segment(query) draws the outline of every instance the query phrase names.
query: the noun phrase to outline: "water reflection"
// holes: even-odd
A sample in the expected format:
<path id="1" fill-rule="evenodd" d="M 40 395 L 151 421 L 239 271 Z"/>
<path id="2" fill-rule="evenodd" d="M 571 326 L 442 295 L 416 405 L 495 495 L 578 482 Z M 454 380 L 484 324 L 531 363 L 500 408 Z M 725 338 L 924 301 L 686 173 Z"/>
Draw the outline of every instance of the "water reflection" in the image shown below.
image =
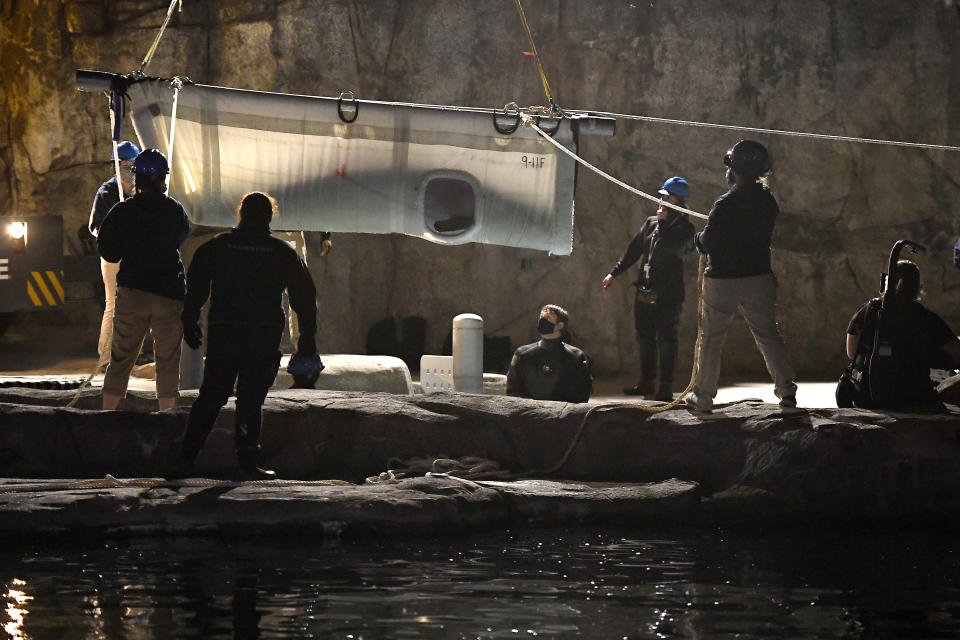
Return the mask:
<path id="1" fill-rule="evenodd" d="M 194 539 L 101 543 L 98 547 L 28 548 L 0 550 L 0 575 L 7 586 L 5 632 L 12 638 L 131 638 L 147 640 L 174 638 L 570 638 L 853 638 L 960 637 L 960 565 L 953 536 L 924 532 L 889 533 L 764 532 L 750 535 L 711 532 L 647 535 L 635 531 L 527 530 L 428 541 L 250 544 Z"/>
<path id="2" fill-rule="evenodd" d="M 14 577 L 9 582 L 5 596 L 6 602 L 6 612 L 8 620 L 3 626 L 4 630 L 12 640 L 24 640 L 23 629 L 24 619 L 27 613 L 26 606 L 29 601 L 34 599 L 25 592 L 26 581 Z"/>

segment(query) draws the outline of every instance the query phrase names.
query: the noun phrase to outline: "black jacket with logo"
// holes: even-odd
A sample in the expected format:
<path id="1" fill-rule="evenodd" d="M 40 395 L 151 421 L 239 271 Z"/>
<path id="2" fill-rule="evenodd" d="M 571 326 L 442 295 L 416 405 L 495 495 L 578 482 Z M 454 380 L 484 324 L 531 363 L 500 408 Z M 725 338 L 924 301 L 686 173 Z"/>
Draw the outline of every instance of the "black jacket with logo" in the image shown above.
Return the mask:
<path id="1" fill-rule="evenodd" d="M 179 202 L 163 193 L 141 192 L 113 207 L 102 222 L 97 239 L 100 255 L 108 262 L 121 262 L 117 277 L 117 285 L 145 291 L 181 301 L 185 293 L 184 267 L 181 259 L 180 248 L 190 233 L 190 222 L 185 210 Z"/>
<path id="2" fill-rule="evenodd" d="M 298 352 L 305 355 L 316 354 L 316 291 L 312 278 L 303 261 L 287 243 L 270 235 L 269 227 L 249 228 L 242 224 L 235 229 L 219 235 L 199 247 L 192 260 L 187 277 L 187 294 L 183 314 L 184 324 L 197 323 L 202 306 L 210 297 L 209 325 L 245 325 L 257 330 L 282 332 L 285 318 L 281 303 L 283 290 L 288 290 L 291 309 L 296 312 L 300 331 Z"/>
<path id="3" fill-rule="evenodd" d="M 582 351 L 557 339 L 542 339 L 538 342 L 517 348 L 510 365 L 507 376 L 507 391 L 509 395 L 525 397 L 540 400 L 551 400 L 575 403 L 588 401 L 592 390 L 592 382 L 590 362 Z"/>

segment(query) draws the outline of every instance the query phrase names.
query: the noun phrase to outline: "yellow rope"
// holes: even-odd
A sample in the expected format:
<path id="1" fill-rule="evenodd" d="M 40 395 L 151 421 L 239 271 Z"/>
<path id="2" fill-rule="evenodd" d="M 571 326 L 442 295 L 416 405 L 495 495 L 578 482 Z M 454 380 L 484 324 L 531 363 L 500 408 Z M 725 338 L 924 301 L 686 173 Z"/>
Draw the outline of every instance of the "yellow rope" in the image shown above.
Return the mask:
<path id="1" fill-rule="evenodd" d="M 172 17 L 173 13 L 175 7 L 179 6 L 179 11 L 182 12 L 182 0 L 171 0 L 166 16 L 153 42 L 136 73 L 142 75 L 152 60 L 152 58 L 156 51 L 160 41 Z"/>
<path id="2" fill-rule="evenodd" d="M 103 478 L 83 480 L 42 482 L 32 481 L 20 484 L 11 484 L 0 486 L 0 494 L 48 491 L 73 491 L 97 489 L 140 488 L 168 488 L 172 489 L 198 487 L 243 487 L 254 486 L 287 487 L 356 486 L 352 483 L 338 479 L 316 480 L 286 480 L 278 479 L 272 480 L 242 481 L 220 480 L 204 478 L 167 479 L 163 478 L 117 478 L 108 474 Z"/>
<path id="3" fill-rule="evenodd" d="M 698 320 L 693 362 L 689 384 L 672 402 L 662 405 L 646 405 L 639 403 L 622 402 L 599 404 L 590 408 L 583 417 L 568 447 L 557 463 L 548 468 L 519 473 L 512 473 L 499 467 L 498 463 L 487 459 L 471 457 L 452 460 L 445 458 L 411 458 L 407 460 L 390 459 L 388 465 L 397 467 L 366 479 L 366 484 L 394 484 L 403 479 L 423 475 L 441 475 L 468 480 L 494 479 L 507 480 L 552 474 L 562 468 L 578 445 L 590 417 L 599 411 L 618 408 L 633 409 L 652 414 L 663 412 L 677 407 L 693 389 L 696 377 L 702 338 L 703 297 L 702 293 L 704 272 L 706 261 L 701 254 L 698 269 Z"/>
<path id="4" fill-rule="evenodd" d="M 533 37 L 525 16 L 520 0 L 515 0 L 517 9 L 520 16 L 523 27 L 528 38 L 532 53 L 533 53 L 541 80 L 545 91 L 546 96 L 551 106 L 555 111 L 559 110 L 554 99 L 539 57 Z"/>
<path id="5" fill-rule="evenodd" d="M 701 254 L 699 262 L 698 285 L 698 320 L 693 362 L 690 379 L 688 385 L 672 402 L 662 405 L 646 405 L 638 403 L 621 402 L 600 404 L 590 408 L 582 419 L 577 431 L 566 451 L 557 463 L 548 469 L 536 470 L 523 474 L 515 474 L 515 477 L 535 475 L 547 475 L 558 471 L 567 461 L 579 442 L 589 419 L 592 415 L 601 410 L 621 408 L 628 408 L 654 414 L 672 409 L 679 405 L 692 390 L 695 383 L 702 339 L 703 296 L 702 292 L 705 263 L 705 257 Z"/>

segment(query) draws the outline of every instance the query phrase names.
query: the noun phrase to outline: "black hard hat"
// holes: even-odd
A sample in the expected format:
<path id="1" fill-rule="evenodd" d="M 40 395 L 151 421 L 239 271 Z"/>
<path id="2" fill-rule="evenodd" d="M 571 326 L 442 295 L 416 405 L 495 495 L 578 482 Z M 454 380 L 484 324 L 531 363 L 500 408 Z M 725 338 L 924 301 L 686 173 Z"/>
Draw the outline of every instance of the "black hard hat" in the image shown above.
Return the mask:
<path id="1" fill-rule="evenodd" d="M 750 140 L 741 140 L 730 150 L 724 156 L 723 160 L 724 164 L 740 174 L 752 176 L 762 176 L 771 170 L 772 166 L 770 158 L 766 148 L 761 143 Z"/>
<path id="2" fill-rule="evenodd" d="M 156 149 L 151 148 L 144 150 L 137 155 L 134 161 L 133 171 L 136 175 L 155 176 L 166 176 L 169 172 L 169 168 L 167 160 L 163 153 Z"/>

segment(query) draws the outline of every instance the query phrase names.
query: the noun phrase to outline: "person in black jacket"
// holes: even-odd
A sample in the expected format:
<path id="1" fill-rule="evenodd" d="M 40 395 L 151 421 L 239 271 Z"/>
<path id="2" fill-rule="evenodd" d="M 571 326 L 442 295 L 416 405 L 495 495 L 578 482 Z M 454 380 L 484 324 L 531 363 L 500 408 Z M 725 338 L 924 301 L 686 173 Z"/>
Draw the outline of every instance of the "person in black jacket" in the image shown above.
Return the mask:
<path id="1" fill-rule="evenodd" d="M 525 397 L 540 400 L 550 400 L 577 403 L 588 401 L 592 390 L 591 366 L 588 358 L 581 350 L 563 342 L 561 337 L 568 324 L 568 313 L 558 305 L 546 305 L 541 310 L 537 330 L 541 337 L 538 342 L 522 346 L 515 351 L 507 375 L 507 395 Z"/>
<path id="2" fill-rule="evenodd" d="M 896 291 L 889 303 L 883 303 L 884 335 L 892 347 L 889 366 L 895 366 L 897 383 L 890 398 L 875 398 L 870 388 L 869 361 L 873 351 L 881 304 L 879 297 L 868 301 L 853 315 L 847 327 L 846 351 L 853 369 L 864 373 L 854 386 L 847 373 L 837 388 L 837 402 L 839 407 L 879 408 L 942 411 L 944 407 L 937 394 L 930 373 L 931 369 L 953 369 L 960 365 L 960 340 L 941 317 L 921 304 L 922 292 L 922 281 L 919 267 L 910 260 L 901 260 L 896 264 Z"/>
<path id="3" fill-rule="evenodd" d="M 776 282 L 771 267 L 770 245 L 779 207 L 764 179 L 772 167 L 768 152 L 761 143 L 742 139 L 724 157 L 723 161 L 727 168 L 727 181 L 731 189 L 713 204 L 706 227 L 695 236 L 696 247 L 708 257 L 703 282 L 702 338 L 693 395 L 687 397 L 687 404 L 695 410 L 710 412 L 717 392 L 722 348 L 726 332 L 735 314 L 740 308 L 763 356 L 782 407 L 796 407 L 796 385 L 788 354 L 775 317 Z"/>
<path id="4" fill-rule="evenodd" d="M 237 211 L 239 223 L 234 230 L 217 236 L 197 249 L 189 269 L 183 319 L 185 341 L 193 350 L 200 347 L 202 336 L 199 319 L 202 306 L 210 297 L 207 352 L 203 379 L 197 400 L 192 407 L 181 452 L 180 471 L 190 470 L 221 409 L 236 386 L 236 408 L 235 441 L 238 457 L 237 480 L 275 479 L 276 473 L 257 467 L 260 442 L 262 405 L 278 371 L 281 356 L 279 347 L 285 321 L 281 300 L 284 290 L 288 292 L 291 307 L 297 315 L 300 332 L 295 358 L 316 357 L 316 289 L 304 262 L 286 242 L 271 236 L 269 223 L 276 211 L 276 201 L 267 194 L 252 191 L 242 198 Z"/>
<path id="5" fill-rule="evenodd" d="M 104 260 L 111 263 L 120 262 L 117 278 L 117 298 L 114 315 L 111 354 L 103 385 L 103 409 L 115 409 L 126 393 L 130 373 L 148 332 L 152 335 L 155 345 L 157 398 L 161 410 L 172 408 L 179 394 L 179 365 L 183 327 L 179 322 L 185 291 L 185 278 L 180 249 L 190 232 L 189 218 L 181 204 L 166 194 L 166 176 L 169 172 L 166 157 L 157 149 L 147 149 L 138 155 L 133 166 L 137 192 L 133 197 L 114 205 L 99 227 L 98 247 Z"/>
<path id="6" fill-rule="evenodd" d="M 633 285 L 637 287 L 634 310 L 636 336 L 640 347 L 641 372 L 638 384 L 623 391 L 628 395 L 654 395 L 659 363 L 659 386 L 654 399 L 669 402 L 673 400 L 672 387 L 678 347 L 678 323 L 684 299 L 683 256 L 693 251 L 693 238 L 695 230 L 684 214 L 661 204 L 655 216 L 649 217 L 630 243 L 625 253 L 602 282 L 603 289 L 608 289 L 614 279 L 639 260 L 641 264 L 638 280 Z M 676 176 L 666 180 L 659 192 L 664 201 L 684 207 L 690 192 L 688 184 L 684 178 Z"/>

